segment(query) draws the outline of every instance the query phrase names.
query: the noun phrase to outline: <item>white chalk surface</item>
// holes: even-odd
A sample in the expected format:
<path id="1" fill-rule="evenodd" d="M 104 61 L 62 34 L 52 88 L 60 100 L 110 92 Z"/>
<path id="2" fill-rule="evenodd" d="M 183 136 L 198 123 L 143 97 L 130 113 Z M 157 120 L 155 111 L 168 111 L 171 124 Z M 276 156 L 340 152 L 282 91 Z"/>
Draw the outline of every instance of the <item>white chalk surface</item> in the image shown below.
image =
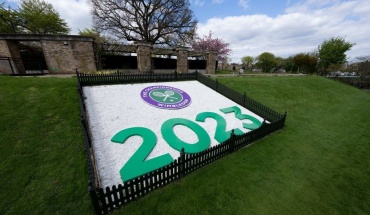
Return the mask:
<path id="1" fill-rule="evenodd" d="M 162 123 L 171 118 L 184 118 L 195 122 L 204 128 L 212 139 L 210 147 L 220 144 L 213 138 L 216 127 L 216 120 L 207 118 L 205 122 L 199 122 L 195 121 L 195 117 L 202 112 L 213 112 L 217 113 L 225 118 L 227 122 L 227 130 L 238 128 L 244 132 L 250 131 L 243 128 L 242 123 L 248 123 L 249 119 L 241 121 L 235 117 L 234 113 L 223 114 L 219 109 L 237 106 L 241 109 L 243 114 L 247 114 L 253 116 L 262 122 L 263 118 L 253 113 L 197 81 L 185 81 L 183 82 L 171 82 L 117 85 L 93 86 L 82 87 L 86 98 L 85 100 L 94 150 L 95 159 L 101 186 L 103 187 L 121 184 L 122 182 L 119 171 L 128 160 L 136 151 L 142 142 L 142 138 L 138 136 L 132 136 L 123 144 L 114 143 L 110 140 L 118 131 L 132 127 L 144 127 L 153 131 L 157 137 L 157 144 L 147 159 L 150 159 L 168 153 L 175 159 L 179 158 L 180 153 L 169 146 L 163 139 L 160 131 Z M 162 85 L 174 87 L 182 90 L 189 94 L 191 98 L 191 104 L 186 108 L 175 110 L 169 110 L 157 108 L 148 104 L 141 98 L 140 93 L 144 88 L 157 85 Z M 175 126 L 174 131 L 181 140 L 191 143 L 197 142 L 197 137 L 195 133 L 185 126 Z"/>

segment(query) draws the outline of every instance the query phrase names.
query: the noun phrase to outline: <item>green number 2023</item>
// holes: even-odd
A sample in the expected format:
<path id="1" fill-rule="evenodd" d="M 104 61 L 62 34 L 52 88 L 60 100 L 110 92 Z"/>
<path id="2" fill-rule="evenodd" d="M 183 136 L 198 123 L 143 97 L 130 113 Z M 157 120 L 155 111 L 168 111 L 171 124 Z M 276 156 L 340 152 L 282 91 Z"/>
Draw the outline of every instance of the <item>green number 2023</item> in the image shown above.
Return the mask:
<path id="1" fill-rule="evenodd" d="M 153 131 L 144 127 L 132 127 L 120 131 L 112 137 L 111 141 L 116 143 L 123 144 L 125 143 L 127 139 L 133 136 L 138 136 L 142 137 L 143 141 L 141 145 L 137 150 L 121 169 L 120 173 L 122 181 L 127 181 L 169 164 L 174 160 L 169 153 L 147 160 L 146 159 L 154 148 L 157 142 L 157 137 Z M 161 127 L 161 133 L 164 140 L 175 150 L 180 151 L 183 147 L 186 153 L 197 153 L 207 149 L 210 146 L 211 140 L 205 129 L 196 123 L 190 120 L 181 118 L 173 118 L 164 122 Z M 216 120 L 217 124 L 215 131 L 214 138 L 217 142 L 221 143 L 230 138 L 231 130 L 227 131 L 226 128 L 226 120 L 219 114 L 212 112 L 202 112 L 197 115 L 195 120 L 199 122 L 204 122 L 208 118 Z M 243 127 L 247 129 L 254 130 L 260 127 L 262 123 L 253 116 L 242 114 L 240 108 L 236 106 L 220 109 L 224 114 L 234 112 L 236 118 L 240 120 L 248 119 L 253 123 L 243 123 Z M 190 144 L 182 140 L 175 134 L 174 129 L 178 124 L 186 127 L 193 131 L 198 136 L 198 142 Z M 234 129 L 235 134 L 239 135 L 244 134 L 239 128 Z"/>

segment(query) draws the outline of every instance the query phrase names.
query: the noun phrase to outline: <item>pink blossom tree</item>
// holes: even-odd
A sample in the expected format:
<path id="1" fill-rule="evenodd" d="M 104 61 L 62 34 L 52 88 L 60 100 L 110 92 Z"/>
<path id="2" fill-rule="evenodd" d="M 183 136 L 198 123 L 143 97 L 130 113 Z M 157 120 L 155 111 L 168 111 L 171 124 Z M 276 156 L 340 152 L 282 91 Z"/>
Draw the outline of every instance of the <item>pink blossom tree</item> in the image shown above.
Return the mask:
<path id="1" fill-rule="evenodd" d="M 198 37 L 196 38 L 194 44 L 193 42 L 192 49 L 195 51 L 217 51 L 218 55 L 217 60 L 225 63 L 226 62 L 228 57 L 232 52 L 232 51 L 229 47 L 229 43 L 224 42 L 222 39 L 216 38 L 212 38 L 212 32 L 210 31 L 208 36 L 203 36 L 203 38 Z"/>

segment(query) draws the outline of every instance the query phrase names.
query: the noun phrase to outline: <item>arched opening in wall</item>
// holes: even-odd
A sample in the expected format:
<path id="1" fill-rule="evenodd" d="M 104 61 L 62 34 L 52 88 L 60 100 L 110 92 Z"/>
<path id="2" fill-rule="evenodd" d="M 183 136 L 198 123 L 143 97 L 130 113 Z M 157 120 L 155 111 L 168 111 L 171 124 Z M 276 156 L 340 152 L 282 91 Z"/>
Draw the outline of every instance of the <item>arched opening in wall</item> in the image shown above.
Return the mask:
<path id="1" fill-rule="evenodd" d="M 103 43 L 101 44 L 95 44 L 97 66 L 99 71 L 106 72 L 113 72 L 117 71 L 127 73 L 136 73 L 140 71 L 142 73 L 173 73 L 174 71 L 181 72 L 191 73 L 196 71 L 202 73 L 214 72 L 217 67 L 217 60 L 216 63 L 212 53 L 193 51 L 186 47 L 166 48 L 153 46 L 146 44 L 134 44 L 128 45 Z M 211 59 L 212 64 L 216 65 L 208 65 L 207 62 Z"/>
<path id="2" fill-rule="evenodd" d="M 155 73 L 173 73 L 177 68 L 177 57 L 176 55 L 166 54 L 153 54 L 151 59 L 152 61 L 152 71 Z"/>
<path id="3" fill-rule="evenodd" d="M 207 68 L 207 60 L 205 55 L 203 54 L 198 53 L 194 52 L 190 52 L 189 54 L 188 61 L 189 73 L 197 71 L 195 72 L 198 72 L 204 74 L 206 74 Z"/>
<path id="4" fill-rule="evenodd" d="M 195 57 L 188 57 L 188 62 L 189 72 L 194 72 L 196 71 L 201 73 L 204 74 L 206 73 L 207 60 L 205 58 Z"/>
<path id="5" fill-rule="evenodd" d="M 113 70 L 126 73 L 130 73 L 132 69 L 133 70 L 137 70 L 137 56 L 134 56 L 129 53 L 105 53 L 100 56 L 101 70 Z"/>
<path id="6" fill-rule="evenodd" d="M 97 66 L 98 70 L 103 72 L 107 71 L 109 72 L 116 71 L 126 73 L 137 73 L 137 55 L 133 47 L 117 44 L 101 43 L 97 43 L 95 47 L 97 51 Z"/>
<path id="7" fill-rule="evenodd" d="M 40 41 L 19 41 L 18 46 L 21 58 L 22 61 L 25 69 L 26 74 L 43 74 L 48 73 L 48 69 L 45 58 Z"/>

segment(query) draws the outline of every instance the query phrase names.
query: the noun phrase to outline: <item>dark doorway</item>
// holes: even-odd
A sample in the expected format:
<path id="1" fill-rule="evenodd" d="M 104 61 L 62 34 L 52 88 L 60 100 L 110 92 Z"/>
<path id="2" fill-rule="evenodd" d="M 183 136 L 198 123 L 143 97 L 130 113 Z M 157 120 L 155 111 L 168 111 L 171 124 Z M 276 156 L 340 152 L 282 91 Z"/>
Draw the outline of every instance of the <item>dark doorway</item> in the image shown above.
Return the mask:
<path id="1" fill-rule="evenodd" d="M 26 71 L 26 74 L 43 74 L 48 72 L 48 68 L 45 59 L 41 45 L 39 41 L 23 41 L 19 42 L 19 49 L 22 61 Z"/>

